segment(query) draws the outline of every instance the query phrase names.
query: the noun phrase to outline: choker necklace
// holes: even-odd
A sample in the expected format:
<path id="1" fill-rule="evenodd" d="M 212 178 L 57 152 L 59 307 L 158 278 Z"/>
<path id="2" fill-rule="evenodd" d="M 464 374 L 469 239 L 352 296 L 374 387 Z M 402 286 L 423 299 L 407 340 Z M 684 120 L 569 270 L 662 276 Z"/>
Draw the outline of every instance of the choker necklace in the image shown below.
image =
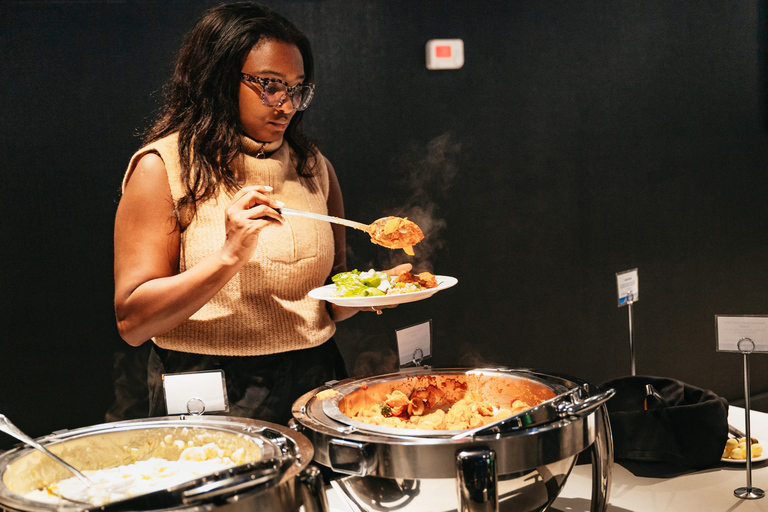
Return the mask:
<path id="1" fill-rule="evenodd" d="M 258 141 L 249 137 L 245 136 L 242 138 L 243 144 L 243 151 L 247 154 L 249 154 L 258 158 L 266 158 L 268 154 L 273 152 L 280 148 L 283 142 L 282 137 L 279 141 L 266 142 Z"/>

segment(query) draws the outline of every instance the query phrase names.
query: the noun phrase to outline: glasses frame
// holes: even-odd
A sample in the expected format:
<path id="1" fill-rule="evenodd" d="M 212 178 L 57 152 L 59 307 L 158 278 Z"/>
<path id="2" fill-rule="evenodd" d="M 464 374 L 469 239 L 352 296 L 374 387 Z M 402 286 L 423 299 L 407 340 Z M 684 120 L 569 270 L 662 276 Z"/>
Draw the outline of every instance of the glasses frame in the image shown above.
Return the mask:
<path id="1" fill-rule="evenodd" d="M 269 78 L 253 76 L 247 73 L 241 72 L 241 79 L 261 86 L 261 100 L 263 105 L 272 108 L 278 108 L 283 105 L 287 97 L 291 97 L 291 103 L 296 111 L 304 111 L 309 105 L 314 95 L 315 84 L 311 83 L 301 83 L 290 86 L 283 80 L 275 78 Z M 279 103 L 275 104 L 268 104 L 266 96 L 266 85 L 275 82 L 282 84 L 286 87 L 286 91 Z M 307 97 L 302 101 L 301 95 L 295 96 L 296 92 L 305 88 L 309 90 Z M 294 98 L 298 99 L 298 106 L 296 101 Z"/>

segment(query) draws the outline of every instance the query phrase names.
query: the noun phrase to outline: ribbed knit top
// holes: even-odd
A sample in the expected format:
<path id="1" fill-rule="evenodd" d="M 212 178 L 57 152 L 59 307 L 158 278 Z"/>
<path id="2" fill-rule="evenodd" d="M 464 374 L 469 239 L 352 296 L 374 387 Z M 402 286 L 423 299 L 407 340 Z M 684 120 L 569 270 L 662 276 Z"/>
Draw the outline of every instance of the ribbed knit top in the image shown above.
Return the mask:
<path id="1" fill-rule="evenodd" d="M 179 326 L 152 340 L 160 347 L 177 351 L 228 356 L 262 355 L 308 348 L 322 344 L 334 335 L 335 327 L 323 302 L 308 297 L 307 293 L 315 287 L 322 286 L 332 270 L 334 255 L 334 241 L 331 227 L 328 223 L 297 217 L 287 217 L 283 226 L 268 226 L 261 231 L 254 256 L 209 302 Z M 326 214 L 329 182 L 326 160 L 320 154 L 314 178 L 315 187 L 309 187 L 307 178 L 299 177 L 291 160 L 291 150 L 286 142 L 265 158 L 259 156 L 262 144 L 244 136 L 243 141 L 244 150 L 233 164 L 236 176 L 245 178 L 242 185 L 270 185 L 273 189 L 272 196 L 292 208 Z M 213 198 L 198 204 L 196 214 L 181 236 L 180 273 L 184 271 L 223 246 L 225 239 L 225 209 L 232 195 L 220 189 Z M 173 198 L 176 205 L 185 194 L 186 189 L 181 179 L 176 135 L 172 135 L 141 148 L 132 158 L 123 183 L 128 180 L 139 157 L 150 152 L 156 152 L 165 163 Z"/>

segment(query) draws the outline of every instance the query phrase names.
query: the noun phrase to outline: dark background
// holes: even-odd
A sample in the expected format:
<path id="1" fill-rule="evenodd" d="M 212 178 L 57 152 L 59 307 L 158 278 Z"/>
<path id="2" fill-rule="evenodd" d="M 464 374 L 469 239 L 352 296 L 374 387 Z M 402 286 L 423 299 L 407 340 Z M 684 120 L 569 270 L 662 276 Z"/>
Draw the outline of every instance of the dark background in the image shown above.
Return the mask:
<path id="1" fill-rule="evenodd" d="M 382 373 L 396 368 L 396 330 L 432 319 L 434 367 L 502 365 L 566 373 L 597 383 L 629 373 L 628 311 L 617 307 L 616 272 L 639 270 L 640 299 L 633 307 L 637 373 L 677 378 L 737 402 L 744 397 L 741 355 L 716 352 L 715 314 L 766 314 L 767 270 L 766 205 L 768 152 L 766 123 L 765 10 L 764 1 L 507 1 L 316 0 L 269 3 L 308 33 L 316 52 L 318 93 L 305 119 L 341 178 L 348 218 L 367 222 L 391 213 L 408 214 L 427 230 L 427 239 L 417 247 L 416 268 L 459 278 L 459 285 L 430 299 L 388 310 L 381 316 L 363 313 L 339 325 L 337 338 L 353 375 Z M 162 100 L 162 89 L 183 35 L 211 2 L 7 1 L 0 3 L 0 287 L 0 411 L 33 436 L 102 422 L 112 399 L 112 356 L 129 350 L 116 333 L 112 304 L 112 229 L 122 173 Z M 429 71 L 425 65 L 425 44 L 431 38 L 462 38 L 467 61 L 460 71 Z M 350 268 L 384 268 L 408 258 L 369 243 L 364 234 L 348 232 Z M 751 357 L 753 395 L 768 392 L 768 356 Z"/>

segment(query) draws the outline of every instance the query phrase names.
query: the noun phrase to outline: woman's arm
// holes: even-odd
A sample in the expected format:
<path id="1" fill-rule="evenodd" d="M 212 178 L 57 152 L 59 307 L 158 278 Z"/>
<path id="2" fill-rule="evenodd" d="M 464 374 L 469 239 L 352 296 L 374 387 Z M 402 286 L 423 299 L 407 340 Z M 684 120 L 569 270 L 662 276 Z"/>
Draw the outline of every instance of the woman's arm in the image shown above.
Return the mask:
<path id="1" fill-rule="evenodd" d="M 180 233 L 164 162 L 157 154 L 150 153 L 140 158 L 126 186 L 117 210 L 115 225 L 115 308 L 118 330 L 125 341 L 134 346 L 140 345 L 150 338 L 164 333 L 184 322 L 210 300 L 237 272 L 250 258 L 255 250 L 260 230 L 268 224 L 283 221 L 273 209 L 283 205 L 263 195 L 271 191 L 270 187 L 247 187 L 237 192 L 226 211 L 226 240 L 223 247 L 183 273 L 179 273 Z"/>

